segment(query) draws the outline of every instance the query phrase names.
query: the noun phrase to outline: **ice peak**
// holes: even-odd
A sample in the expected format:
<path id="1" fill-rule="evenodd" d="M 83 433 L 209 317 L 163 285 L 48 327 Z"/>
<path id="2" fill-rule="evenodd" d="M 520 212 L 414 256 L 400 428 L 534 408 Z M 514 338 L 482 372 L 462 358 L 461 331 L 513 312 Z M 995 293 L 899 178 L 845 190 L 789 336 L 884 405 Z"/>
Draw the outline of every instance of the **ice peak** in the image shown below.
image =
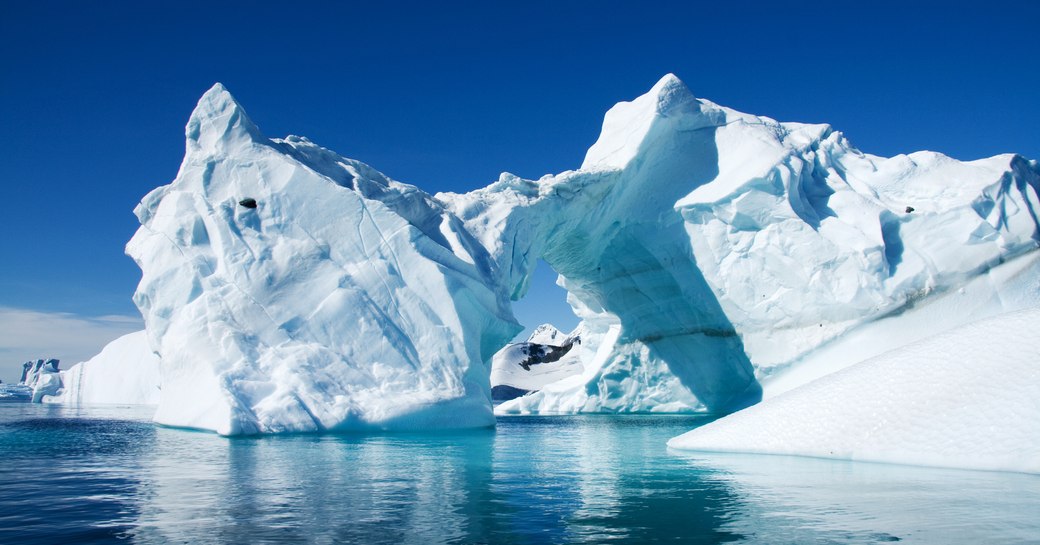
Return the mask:
<path id="1" fill-rule="evenodd" d="M 242 107 L 222 84 L 218 82 L 213 85 L 200 99 L 190 118 L 186 127 L 186 136 L 189 151 L 199 151 L 212 154 L 225 149 L 233 142 L 250 142 L 263 140 L 261 133 Z"/>
<path id="2" fill-rule="evenodd" d="M 657 82 L 645 96 L 656 98 L 656 114 L 665 115 L 677 111 L 681 111 L 696 103 L 696 99 L 687 86 L 674 74 L 668 73 Z"/>
<path id="3" fill-rule="evenodd" d="M 680 118 L 691 116 L 695 123 L 700 123 L 696 119 L 702 112 L 702 104 L 679 78 L 670 72 L 664 76 L 645 94 L 629 102 L 619 102 L 607 112 L 599 139 L 588 151 L 581 168 L 623 168 L 631 159 L 635 157 L 652 126 L 661 119 Z M 707 125 L 714 122 L 708 119 Z"/>

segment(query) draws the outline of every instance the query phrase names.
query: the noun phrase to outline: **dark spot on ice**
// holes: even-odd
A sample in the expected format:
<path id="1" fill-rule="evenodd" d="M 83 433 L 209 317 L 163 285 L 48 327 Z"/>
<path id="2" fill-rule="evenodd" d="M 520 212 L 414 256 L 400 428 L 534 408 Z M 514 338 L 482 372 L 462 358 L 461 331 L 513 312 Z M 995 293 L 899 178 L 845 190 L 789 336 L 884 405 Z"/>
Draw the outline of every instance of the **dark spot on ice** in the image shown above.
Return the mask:
<path id="1" fill-rule="evenodd" d="M 257 208 L 258 205 L 256 200 L 252 198 L 246 198 L 238 202 L 239 206 L 240 205 L 247 208 L 253 209 Z"/>
<path id="2" fill-rule="evenodd" d="M 525 370 L 530 371 L 530 366 L 545 363 L 551 363 L 559 360 L 570 351 L 574 344 L 581 344 L 580 337 L 575 337 L 570 339 L 562 346 L 556 346 L 533 343 L 523 343 L 521 350 L 527 357 L 518 364 Z"/>
<path id="3" fill-rule="evenodd" d="M 915 210 L 916 209 L 911 206 L 906 206 L 905 211 L 907 213 L 911 213 L 915 211 Z"/>

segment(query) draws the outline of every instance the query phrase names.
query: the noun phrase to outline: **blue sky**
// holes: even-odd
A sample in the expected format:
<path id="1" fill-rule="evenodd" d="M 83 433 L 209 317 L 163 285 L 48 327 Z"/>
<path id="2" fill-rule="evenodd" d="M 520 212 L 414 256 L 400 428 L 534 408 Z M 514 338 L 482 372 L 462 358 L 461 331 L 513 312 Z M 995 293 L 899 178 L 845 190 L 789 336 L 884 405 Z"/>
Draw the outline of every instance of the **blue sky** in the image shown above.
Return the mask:
<path id="1" fill-rule="evenodd" d="M 1040 45 L 1035 32 L 1040 2 L 912 3 L 800 2 L 794 5 L 734 1 L 712 5 L 689 2 L 563 2 L 333 3 L 298 8 L 271 2 L 16 2 L 0 0 L 0 251 L 0 319 L 19 321 L 26 311 L 56 319 L 40 322 L 34 345 L 22 334 L 0 334 L 0 379 L 11 380 L 7 360 L 21 360 L 61 343 L 47 339 L 70 332 L 53 324 L 81 321 L 88 329 L 111 323 L 108 338 L 126 329 L 136 310 L 130 299 L 140 273 L 122 249 L 137 225 L 131 209 L 148 190 L 173 180 L 183 152 L 183 127 L 198 97 L 216 81 L 224 82 L 268 136 L 298 134 L 428 191 L 462 191 L 486 185 L 506 170 L 529 178 L 576 168 L 597 136 L 604 112 L 614 103 L 641 95 L 664 73 L 675 72 L 695 94 L 737 109 L 785 121 L 830 122 L 863 151 L 886 156 L 928 148 L 967 160 L 1011 151 L 1040 159 Z M 543 269 L 529 299 L 517 311 L 522 322 L 551 321 L 574 325 L 551 272 Z M 53 354 L 77 361 L 109 340 L 97 332 L 95 343 Z"/>

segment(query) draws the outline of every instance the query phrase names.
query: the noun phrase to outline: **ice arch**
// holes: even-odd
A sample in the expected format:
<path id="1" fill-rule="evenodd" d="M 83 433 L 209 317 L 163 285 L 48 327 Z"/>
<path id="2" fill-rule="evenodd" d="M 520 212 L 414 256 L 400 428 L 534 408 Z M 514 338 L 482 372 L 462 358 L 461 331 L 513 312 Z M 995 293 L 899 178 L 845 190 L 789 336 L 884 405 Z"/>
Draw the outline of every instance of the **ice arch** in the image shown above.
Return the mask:
<path id="1" fill-rule="evenodd" d="M 1040 302 L 1040 218 L 1040 170 L 1037 163 L 1012 154 L 964 163 L 936 153 L 920 152 L 889 159 L 863 154 L 828 125 L 785 123 L 728 109 L 694 97 L 680 80 L 668 74 L 643 96 L 617 105 L 607 113 L 599 140 L 590 148 L 581 169 L 532 181 L 506 174 L 486 188 L 463 195 L 438 194 L 490 251 L 504 276 L 502 283 L 515 299 L 523 293 L 533 259 L 541 257 L 563 276 L 570 300 L 593 342 L 583 344 L 586 372 L 500 406 L 500 412 L 652 411 L 733 410 L 897 347 L 960 324 Z"/>
<path id="2" fill-rule="evenodd" d="M 697 266 L 681 214 L 674 209 L 675 202 L 719 174 L 714 131 L 725 118 L 721 111 L 696 100 L 679 79 L 668 75 L 643 97 L 616 106 L 607 114 L 599 141 L 590 149 L 581 170 L 530 181 L 506 174 L 488 188 L 464 195 L 438 194 L 479 238 L 499 263 L 505 285 L 514 299 L 523 296 L 534 264 L 540 257 L 562 276 L 572 304 L 586 329 L 587 368 L 584 376 L 508 403 L 502 410 L 518 410 L 536 405 L 539 412 L 612 411 L 624 412 L 706 410 L 726 412 L 758 401 L 761 392 L 740 339 Z"/>

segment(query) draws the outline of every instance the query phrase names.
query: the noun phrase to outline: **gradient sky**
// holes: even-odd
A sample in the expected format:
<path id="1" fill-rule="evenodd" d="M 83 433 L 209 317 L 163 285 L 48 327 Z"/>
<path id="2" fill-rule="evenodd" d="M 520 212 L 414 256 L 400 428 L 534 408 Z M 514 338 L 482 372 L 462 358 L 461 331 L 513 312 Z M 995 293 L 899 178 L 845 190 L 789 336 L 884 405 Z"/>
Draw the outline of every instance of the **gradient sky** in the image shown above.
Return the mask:
<path id="1" fill-rule="evenodd" d="M 553 2 L 341 3 L 295 8 L 284 2 L 61 2 L 0 0 L 0 285 L 0 324 L 19 324 L 0 333 L 0 379 L 11 380 L 15 366 L 28 357 L 59 356 L 69 365 L 95 352 L 111 337 L 140 325 L 130 298 L 140 273 L 122 249 L 138 225 L 131 209 L 146 192 L 173 179 L 183 153 L 183 127 L 199 96 L 216 81 L 224 82 L 267 136 L 300 135 L 428 191 L 464 191 L 488 184 L 503 170 L 531 178 L 579 167 L 610 105 L 645 93 L 664 73 L 675 72 L 696 95 L 744 111 L 787 121 L 831 123 L 863 151 L 885 156 L 926 149 L 969 160 L 1011 151 L 1040 159 L 1040 44 L 1035 31 L 1040 2 L 873 2 L 767 3 L 731 1 L 711 5 L 692 2 Z M 549 320 L 568 328 L 575 324 L 547 266 L 516 313 L 525 326 Z M 87 340 L 74 349 L 63 346 L 78 335 Z"/>

